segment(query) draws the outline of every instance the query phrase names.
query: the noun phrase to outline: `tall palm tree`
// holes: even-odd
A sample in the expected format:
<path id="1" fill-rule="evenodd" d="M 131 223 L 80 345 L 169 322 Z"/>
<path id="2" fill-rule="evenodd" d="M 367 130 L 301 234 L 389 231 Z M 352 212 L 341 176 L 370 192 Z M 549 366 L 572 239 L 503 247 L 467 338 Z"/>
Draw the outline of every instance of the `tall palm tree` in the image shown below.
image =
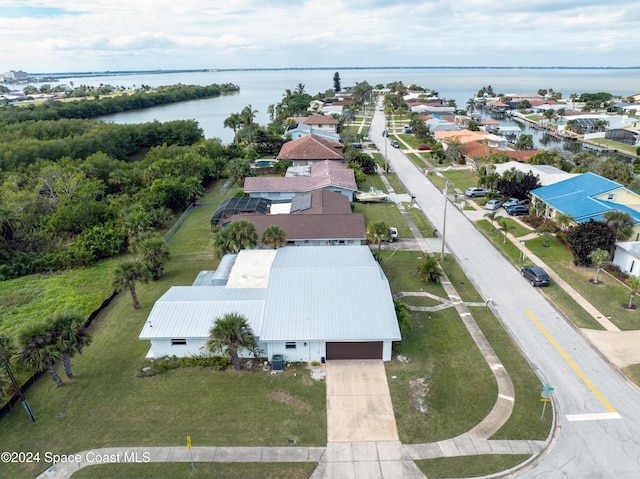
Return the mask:
<path id="1" fill-rule="evenodd" d="M 116 291 L 120 292 L 126 289 L 128 289 L 131 295 L 132 301 L 132 307 L 138 310 L 141 306 L 137 298 L 136 285 L 137 282 L 147 282 L 152 274 L 144 263 L 138 260 L 125 260 L 118 264 L 113 271 L 113 275 L 112 284 Z"/>
<path id="2" fill-rule="evenodd" d="M 279 227 L 274 225 L 266 227 L 263 233 L 262 238 L 262 242 L 267 245 L 275 249 L 282 246 L 286 244 L 287 240 L 285 231 Z"/>
<path id="3" fill-rule="evenodd" d="M 90 344 L 91 338 L 87 328 L 83 326 L 83 319 L 79 314 L 71 312 L 65 312 L 58 315 L 52 320 L 51 327 L 54 333 L 56 345 L 61 357 L 64 372 L 69 379 L 73 379 L 73 373 L 70 358 L 77 353 L 81 354 L 84 347 Z"/>
<path id="4" fill-rule="evenodd" d="M 499 231 L 503 233 L 503 244 L 507 243 L 506 242 L 507 237 L 508 233 L 515 230 L 516 229 L 515 227 L 510 225 L 506 219 L 503 218 L 499 220 L 499 227 L 500 225 Z"/>
<path id="5" fill-rule="evenodd" d="M 596 249 L 589 254 L 589 257 L 596 266 L 596 273 L 595 277 L 593 281 L 594 284 L 599 284 L 599 272 L 601 271 L 602 267 L 606 261 L 608 261 L 610 256 L 608 251 L 603 249 Z"/>
<path id="6" fill-rule="evenodd" d="M 488 218 L 491 223 L 492 226 L 494 231 L 496 231 L 495 222 L 497 221 L 498 217 L 498 211 L 490 211 L 492 212 L 485 213 L 483 216 Z"/>
<path id="7" fill-rule="evenodd" d="M 57 387 L 63 386 L 64 384 L 54 367 L 54 362 L 60 357 L 60 353 L 56 346 L 55 337 L 54 333 L 43 322 L 30 325 L 18 335 L 18 341 L 20 349 L 15 356 L 16 361 L 21 365 L 37 372 L 47 370 Z"/>
<path id="8" fill-rule="evenodd" d="M 471 98 L 467 101 L 466 106 L 466 111 L 469 112 L 473 112 L 475 111 L 477 106 L 475 98 Z"/>
<path id="9" fill-rule="evenodd" d="M 631 290 L 631 295 L 629 303 L 627 307 L 630 309 L 633 307 L 633 299 L 636 293 L 637 294 L 640 290 L 640 277 L 633 275 L 627 279 L 627 284 L 628 286 Z"/>
<path id="10" fill-rule="evenodd" d="M 208 350 L 214 354 L 218 354 L 224 349 L 226 349 L 226 353 L 231 359 L 234 370 L 240 370 L 239 351 L 244 348 L 250 350 L 257 348 L 257 341 L 249 324 L 247 318 L 238 313 L 228 313 L 223 316 L 216 319 L 214 325 L 210 331 L 210 336 L 206 346 Z"/>
<path id="11" fill-rule="evenodd" d="M 366 239 L 372 242 L 377 243 L 377 261 L 380 261 L 381 247 L 382 241 L 389 241 L 391 238 L 391 234 L 389 226 L 384 222 L 380 221 L 380 222 L 371 223 L 367 226 L 366 233 Z"/>
<path id="12" fill-rule="evenodd" d="M 297 87 L 296 85 L 295 93 L 301 95 L 305 93 L 305 85 L 301 83 L 298 83 Z"/>
<path id="13" fill-rule="evenodd" d="M 231 128 L 234 133 L 234 143 L 237 143 L 237 134 L 238 130 L 243 123 L 242 116 L 238 113 L 233 113 L 225 119 L 223 125 L 227 128 Z"/>
<path id="14" fill-rule="evenodd" d="M 267 113 L 269 117 L 270 121 L 274 122 L 276 114 L 276 107 L 274 104 L 270 104 L 267 108 Z"/>
<path id="15" fill-rule="evenodd" d="M 259 110 L 253 110 L 252 105 L 247 105 L 249 106 L 244 107 L 240 114 L 241 119 L 241 123 L 247 130 L 249 140 L 249 144 L 252 144 L 252 134 L 253 122 L 255 117 Z"/>

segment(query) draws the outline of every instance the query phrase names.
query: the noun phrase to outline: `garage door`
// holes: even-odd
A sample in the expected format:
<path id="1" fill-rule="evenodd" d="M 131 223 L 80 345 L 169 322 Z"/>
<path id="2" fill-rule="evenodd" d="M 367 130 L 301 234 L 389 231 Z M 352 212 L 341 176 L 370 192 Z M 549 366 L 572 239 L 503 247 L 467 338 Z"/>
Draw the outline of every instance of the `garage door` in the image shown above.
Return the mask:
<path id="1" fill-rule="evenodd" d="M 326 348 L 327 360 L 352 359 L 382 359 L 383 346 L 383 342 L 379 341 L 380 342 L 326 342 Z"/>

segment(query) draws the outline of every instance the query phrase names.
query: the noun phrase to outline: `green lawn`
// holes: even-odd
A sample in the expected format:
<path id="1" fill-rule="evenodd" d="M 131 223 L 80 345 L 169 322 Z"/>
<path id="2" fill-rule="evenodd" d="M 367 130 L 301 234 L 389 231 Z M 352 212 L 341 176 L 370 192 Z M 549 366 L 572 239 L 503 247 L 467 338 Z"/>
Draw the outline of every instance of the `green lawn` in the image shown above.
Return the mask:
<path id="1" fill-rule="evenodd" d="M 418 229 L 421 234 L 425 237 L 431 236 L 433 231 L 433 227 L 427 219 L 421 209 L 416 205 L 409 203 L 403 203 L 405 209 L 412 220 Z"/>
<path id="2" fill-rule="evenodd" d="M 189 434 L 198 445 L 255 446 L 286 446 L 291 438 L 298 445 L 325 445 L 326 437 L 325 384 L 311 380 L 306 372 L 298 368 L 297 375 L 291 369 L 275 377 L 266 372 L 217 372 L 202 368 L 175 370 L 149 378 L 138 378 L 138 373 L 146 363 L 144 358 L 150 343 L 136 339 L 155 301 L 171 285 L 190 284 L 203 266 L 202 262 L 170 262 L 161 281 L 139 286 L 139 296 L 143 309 L 136 311 L 131 308 L 129 295 L 121 294 L 98 318 L 91 329 L 95 341 L 73 362 L 76 379 L 57 390 L 48 376 L 43 376 L 26 394 L 37 420 L 35 424 L 29 424 L 20 406 L 2 420 L 1 450 L 48 451 L 63 454 L 98 447 L 144 445 L 180 445 Z M 5 465 L 7 477 L 32 477 L 46 465 Z"/>
<path id="3" fill-rule="evenodd" d="M 38 320 L 42 320 L 63 311 L 72 310 L 85 317 L 100 306 L 103 301 L 108 298 L 113 290 L 111 286 L 111 271 L 118 260 L 108 260 L 89 267 L 80 268 L 60 273 L 31 275 L 7 281 L 0 281 L 0 332 L 12 336 L 17 334 L 22 328 L 24 324 Z"/>
<path id="4" fill-rule="evenodd" d="M 386 177 L 389 182 L 395 193 L 400 194 L 407 193 L 407 192 L 404 186 L 400 181 L 395 174 L 387 174 Z"/>
<path id="5" fill-rule="evenodd" d="M 461 190 L 464 191 L 468 188 L 477 186 L 478 176 L 473 170 L 464 168 L 466 169 L 462 169 L 443 171 L 442 173 L 447 179 Z"/>
<path id="6" fill-rule="evenodd" d="M 394 226 L 398 228 L 398 237 L 405 238 L 413 237 L 409 228 L 402 216 L 402 214 L 394 202 L 375 203 L 363 203 L 355 202 L 353 205 L 353 211 L 364 215 L 366 225 L 375 222 L 381 221 L 390 226 Z"/>
<path id="7" fill-rule="evenodd" d="M 172 285 L 190 285 L 199 271 L 216 267 L 207 254 L 210 241 L 208 218 L 223 195 L 213 191 L 202 206 L 197 207 L 169 241 L 174 255 L 160 281 L 138 286 L 141 310 L 132 310 L 130 296 L 121 293 L 91 326 L 94 342 L 73 360 L 76 378 L 57 390 L 49 377 L 43 376 L 26 394 L 38 421 L 31 425 L 19 407 L 2 419 L 1 450 L 50 451 L 60 454 L 107 446 L 171 446 L 182 443 L 189 434 L 197 445 L 244 446 L 287 446 L 292 439 L 299 446 L 324 445 L 326 441 L 325 383 L 311 380 L 307 371 L 299 365 L 275 377 L 262 371 L 216 372 L 206 368 L 180 369 L 149 378 L 139 377 L 150 344 L 136 339 L 156 299 Z M 396 349 L 412 359 L 408 365 L 395 360 L 386 365 L 400 436 L 404 442 L 425 442 L 452 437 L 476 425 L 492 408 L 496 398 L 495 378 L 453 308 L 429 314 L 412 313 L 414 329 Z M 496 338 L 496 351 L 509 371 L 518 376 L 518 398 L 524 398 L 540 384 L 497 323 L 485 308 L 478 308 L 478 320 L 486 335 Z M 444 290 L 440 284 L 425 283 L 413 274 L 423 252 L 383 251 L 382 264 L 393 291 L 426 291 L 445 298 Z M 201 465 L 210 477 L 254 477 L 257 466 L 262 477 L 305 477 L 313 465 L 285 465 L 263 466 L 237 465 Z M 529 402 L 523 404 L 499 433 L 514 438 L 538 438 L 548 425 L 530 424 Z M 395 204 L 356 205 L 368 222 L 381 220 L 398 226 L 401 236 L 411 236 Z M 156 465 L 145 465 L 122 472 L 119 466 L 88 468 L 73 477 L 160 477 Z M 460 295 L 467 301 L 482 300 L 450 257 L 443 265 Z M 426 396 L 427 415 L 417 412 L 412 401 L 410 382 L 420 379 L 430 388 Z M 4 468 L 6 477 L 33 477 L 47 465 L 8 465 Z M 187 470 L 181 476 L 185 464 L 167 465 L 162 471 L 177 471 L 173 477 L 202 477 Z M 110 273 L 96 269 L 92 273 L 110 278 Z M 201 254 L 192 259 L 189 248 Z"/>
<path id="8" fill-rule="evenodd" d="M 611 276 L 605 273 L 599 275 L 600 284 L 595 285 L 589 281 L 595 278 L 595 268 L 576 267 L 573 263 L 573 255 L 555 239 L 550 242 L 550 247 L 542 248 L 542 237 L 527 242 L 528 248 L 542 260 L 550 265 L 556 273 L 593 304 L 597 309 L 607 317 L 618 327 L 622 330 L 640 330 L 640 314 L 636 311 L 625 309 L 620 305 L 629 303 L 630 289 Z M 636 298 L 634 303 L 640 306 L 640 300 Z"/>
<path id="9" fill-rule="evenodd" d="M 314 463 L 196 463 L 194 472 L 190 463 L 157 463 L 137 464 L 112 464 L 87 467 L 73 474 L 71 479 L 168 479 L 244 479 L 249 478 L 272 479 L 280 479 L 284 477 L 291 479 L 307 479 L 318 464 Z"/>
<path id="10" fill-rule="evenodd" d="M 423 155 L 415 153 L 407 153 L 407 156 L 418 168 L 423 169 L 432 167 L 432 165 Z"/>
<path id="11" fill-rule="evenodd" d="M 503 471 L 511 468 L 525 461 L 530 456 L 524 455 L 479 455 L 477 456 L 467 456 L 443 458 L 416 461 L 416 463 L 421 470 L 428 474 L 429 479 L 442 479 L 454 477 L 459 478 L 484 476 L 489 475 L 497 471 Z"/>

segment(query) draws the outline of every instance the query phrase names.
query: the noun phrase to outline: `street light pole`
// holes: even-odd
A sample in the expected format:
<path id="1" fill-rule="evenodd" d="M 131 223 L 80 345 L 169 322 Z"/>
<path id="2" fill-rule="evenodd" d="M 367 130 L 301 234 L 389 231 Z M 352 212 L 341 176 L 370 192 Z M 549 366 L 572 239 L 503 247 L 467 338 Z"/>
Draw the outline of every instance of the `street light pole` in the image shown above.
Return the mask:
<path id="1" fill-rule="evenodd" d="M 445 254 L 445 244 L 446 222 L 447 205 L 448 199 L 448 180 L 446 180 L 444 191 L 444 209 L 443 220 L 442 233 L 441 256 L 441 261 L 444 260 Z"/>

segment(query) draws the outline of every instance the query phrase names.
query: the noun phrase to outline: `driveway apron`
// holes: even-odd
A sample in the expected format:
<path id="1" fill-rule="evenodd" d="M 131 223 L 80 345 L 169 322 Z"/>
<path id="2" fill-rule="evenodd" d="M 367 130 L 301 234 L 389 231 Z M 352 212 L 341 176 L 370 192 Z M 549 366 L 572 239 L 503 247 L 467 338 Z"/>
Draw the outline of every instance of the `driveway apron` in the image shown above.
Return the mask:
<path id="1" fill-rule="evenodd" d="M 326 386 L 327 390 L 327 418 L 328 442 L 389 441 L 399 441 L 396 425 L 383 362 L 379 360 L 332 360 L 327 362 Z"/>

